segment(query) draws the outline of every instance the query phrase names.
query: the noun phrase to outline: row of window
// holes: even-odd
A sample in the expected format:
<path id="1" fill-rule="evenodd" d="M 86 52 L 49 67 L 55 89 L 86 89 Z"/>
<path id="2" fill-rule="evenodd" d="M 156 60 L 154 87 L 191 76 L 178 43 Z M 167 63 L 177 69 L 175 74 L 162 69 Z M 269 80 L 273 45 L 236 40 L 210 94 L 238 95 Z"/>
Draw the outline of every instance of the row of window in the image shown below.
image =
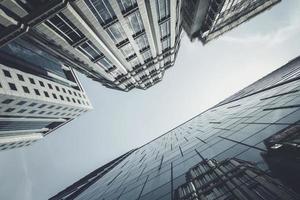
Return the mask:
<path id="1" fill-rule="evenodd" d="M 51 105 L 47 106 L 47 104 L 41 104 L 33 102 L 33 103 L 28 104 L 28 107 L 35 107 L 40 109 L 44 108 L 49 109 L 53 109 L 67 111 L 79 112 L 79 113 L 84 111 L 86 109 L 75 108 L 71 108 L 60 106 Z M 13 102 L 17 102 L 16 103 L 15 105 L 20 106 L 22 106 L 28 103 L 28 102 L 23 100 L 19 101 L 17 101 L 13 99 L 5 99 L 0 103 L 8 105 L 13 103 Z"/>
<path id="2" fill-rule="evenodd" d="M 15 113 L 22 114 L 28 111 L 28 114 L 36 114 L 43 115 L 41 114 L 52 115 L 58 115 L 67 117 L 68 116 L 78 116 L 81 114 L 79 113 L 73 113 L 59 112 L 48 111 L 48 112 L 44 110 L 43 111 L 37 110 L 20 109 L 17 111 L 17 109 L 15 108 L 6 108 L 8 109 L 4 110 L 4 113 L 10 113 L 14 111 L 16 111 L 18 112 Z"/>
<path id="3" fill-rule="evenodd" d="M 53 85 L 49 83 L 47 84 L 49 89 L 51 89 L 51 90 L 55 88 L 58 92 L 62 91 L 62 92 L 67 94 L 67 91 L 70 95 L 75 94 L 73 95 L 81 97 L 85 98 L 87 97 L 83 94 L 81 95 L 78 91 L 78 93 L 74 91 L 73 92 L 72 94 L 71 90 L 67 90 L 66 89 L 62 87 L 61 90 L 59 86 L 53 86 Z M 2 70 L 4 75 L 9 78 L 12 78 L 11 73 L 7 70 L 4 69 Z M 17 73 L 18 80 L 25 82 L 25 80 L 23 76 L 24 75 L 18 74 Z M 36 84 L 36 81 L 32 78 L 28 78 L 30 83 L 34 85 Z M 41 87 L 45 87 L 45 83 L 42 81 L 38 81 L 38 82 Z M 26 89 L 25 89 L 26 91 L 28 90 Z"/>
<path id="4" fill-rule="evenodd" d="M 50 95 L 55 99 L 61 98 L 59 100 L 66 101 L 85 105 L 89 105 L 88 101 L 86 101 L 68 97 L 69 96 L 64 97 L 63 95 L 58 95 L 54 93 L 50 94 L 48 93 L 50 92 L 44 91 L 43 92 L 44 96 L 50 98 Z M 78 91 L 78 93 L 74 91 L 72 94 L 71 90 L 67 90 L 64 87 L 60 89 L 60 87 L 56 86 L 55 87 L 49 83 L 47 84 L 48 88 L 52 90 L 55 88 L 58 92 L 63 91 L 66 95 L 67 93 L 67 91 L 71 95 L 73 94 L 80 97 L 86 98 L 84 94 L 81 95 Z M 16 91 L 18 90 L 15 84 L 11 82 L 8 82 L 8 85 L 11 90 Z M 7 70 L 4 69 L 2 70 L 4 75 L 9 78 L 12 78 L 11 73 Z M 28 87 L 26 86 L 22 86 L 23 93 L 30 94 L 30 91 Z M 34 93 L 38 96 L 41 96 L 41 91 L 37 89 L 33 89 Z M 17 74 L 17 76 L 19 80 L 24 82 L 25 81 L 24 77 L 20 74 Z M 35 85 L 37 83 L 36 82 L 33 78 L 29 78 L 30 83 Z M 42 87 L 46 87 L 45 86 L 44 82 L 40 81 L 38 81 L 40 86 Z"/>

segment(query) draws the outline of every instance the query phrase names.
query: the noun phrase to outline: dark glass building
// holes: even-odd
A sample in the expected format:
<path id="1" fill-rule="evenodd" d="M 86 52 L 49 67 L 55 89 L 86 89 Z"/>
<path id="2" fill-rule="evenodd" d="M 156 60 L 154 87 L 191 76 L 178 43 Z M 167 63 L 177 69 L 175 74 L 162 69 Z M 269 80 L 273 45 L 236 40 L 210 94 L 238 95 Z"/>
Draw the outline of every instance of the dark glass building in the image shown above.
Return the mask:
<path id="1" fill-rule="evenodd" d="M 50 199 L 75 199 L 127 200 L 138 199 L 142 200 L 199 199 L 300 199 L 295 192 L 299 191 L 299 185 L 296 178 L 299 167 L 299 150 L 300 88 L 300 56 L 280 68 L 218 104 L 139 148 L 131 151 L 116 164 L 107 169 L 100 168 L 61 192 Z M 89 185 L 82 189 L 84 185 Z M 198 168 L 202 168 L 199 172 Z"/>

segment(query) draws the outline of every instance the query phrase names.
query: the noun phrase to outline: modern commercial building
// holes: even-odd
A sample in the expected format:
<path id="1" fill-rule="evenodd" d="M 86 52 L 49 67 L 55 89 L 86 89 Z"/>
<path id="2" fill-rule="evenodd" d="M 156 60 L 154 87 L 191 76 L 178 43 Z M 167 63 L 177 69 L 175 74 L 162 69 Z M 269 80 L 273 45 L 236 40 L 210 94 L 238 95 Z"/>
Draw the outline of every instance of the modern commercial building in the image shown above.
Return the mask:
<path id="1" fill-rule="evenodd" d="M 270 8 L 276 4 L 280 2 L 280 0 L 187 0 L 182 2 L 182 13 L 183 27 L 185 31 L 191 40 L 198 38 L 204 44 L 218 37 L 224 33 L 236 27 L 259 14 L 264 11 Z"/>
<path id="2" fill-rule="evenodd" d="M 9 0 L 0 1 L 0 46 L 24 34 L 32 39 L 67 62 L 71 63 L 71 67 L 85 74 L 90 78 L 101 83 L 107 87 L 124 91 L 128 91 L 133 88 L 147 89 L 161 80 L 166 70 L 174 64 L 180 43 L 180 36 L 182 31 L 180 14 L 181 0 L 83 0 L 29 0 L 25 1 Z"/>
<path id="3" fill-rule="evenodd" d="M 57 59 L 38 44 L 26 37 L 20 37 L 0 48 L 0 150 L 11 149 L 28 145 L 42 138 L 57 128 L 72 120 L 81 114 L 91 109 L 90 103 L 86 95 L 71 68 Z"/>
<path id="4" fill-rule="evenodd" d="M 287 64 L 218 104 L 148 143 L 131 151 L 105 166 L 96 170 L 51 198 L 51 200 L 64 199 L 93 200 L 91 199 L 122 200 L 136 199 L 140 200 L 207 199 L 299 199 L 297 186 L 292 176 L 298 173 L 295 166 L 299 166 L 299 149 L 300 103 L 300 56 Z M 273 166 L 278 157 L 282 161 L 290 161 L 277 166 Z"/>

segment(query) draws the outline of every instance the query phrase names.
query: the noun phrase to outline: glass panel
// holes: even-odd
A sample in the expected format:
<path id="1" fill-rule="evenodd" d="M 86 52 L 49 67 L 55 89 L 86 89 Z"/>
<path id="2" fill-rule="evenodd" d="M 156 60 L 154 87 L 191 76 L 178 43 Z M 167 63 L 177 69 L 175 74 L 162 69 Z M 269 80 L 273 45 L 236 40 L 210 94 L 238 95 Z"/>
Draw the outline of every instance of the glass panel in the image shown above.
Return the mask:
<path id="1" fill-rule="evenodd" d="M 139 37 L 135 40 L 137 44 L 138 45 L 140 50 L 141 50 L 149 46 L 148 40 L 146 35 L 143 35 Z"/>
<path id="2" fill-rule="evenodd" d="M 160 24 L 160 30 L 161 38 L 163 38 L 170 34 L 170 22 L 168 21 L 164 22 L 166 23 Z"/>
<path id="3" fill-rule="evenodd" d="M 74 43 L 78 41 L 82 38 L 84 38 L 84 36 L 82 32 L 69 20 L 67 18 L 64 14 L 60 13 L 59 13 L 47 21 L 46 24 L 56 31 L 57 33 L 67 41 L 70 43 Z"/>
<path id="4" fill-rule="evenodd" d="M 124 46 L 120 49 L 125 58 L 127 58 L 133 55 L 134 53 L 135 55 L 135 53 L 131 45 L 132 44 L 128 44 Z"/>
<path id="5" fill-rule="evenodd" d="M 110 21 L 114 18 L 115 18 L 115 14 L 109 2 L 109 0 L 85 0 L 86 3 L 93 13 L 99 22 L 99 23 L 103 25 Z"/>
<path id="6" fill-rule="evenodd" d="M 136 0 L 117 0 L 118 3 L 122 11 L 123 12 L 127 10 L 131 7 L 132 7 L 136 4 Z"/>
<path id="7" fill-rule="evenodd" d="M 124 31 L 122 27 L 119 22 L 118 22 L 114 24 L 108 28 L 107 27 L 107 32 L 111 38 L 115 43 L 116 44 L 117 44 L 126 39 L 126 36 Z"/>
<path id="8" fill-rule="evenodd" d="M 37 48 L 30 43 L 27 42 L 20 39 L 17 39 L 4 46 L 0 49 L 0 52 L 3 53 L 7 54 L 21 60 L 34 66 L 53 73 L 61 77 L 66 78 L 65 74 L 58 60 L 57 60 L 53 57 L 47 53 Z"/>
<path id="9" fill-rule="evenodd" d="M 97 63 L 106 70 L 108 70 L 114 67 L 114 65 L 110 62 L 111 61 L 106 58 L 101 58 L 103 59 L 100 59 Z"/>
<path id="10" fill-rule="evenodd" d="M 99 57 L 103 55 L 99 49 L 95 46 L 93 45 L 91 41 L 88 41 L 84 43 L 79 47 L 79 50 L 92 60 Z"/>
<path id="11" fill-rule="evenodd" d="M 132 30 L 133 34 L 135 34 L 139 32 L 143 31 L 144 27 L 141 17 L 139 12 L 138 11 L 128 16 L 127 18 L 129 25 L 130 29 Z"/>
<path id="12" fill-rule="evenodd" d="M 161 20 L 169 16 L 170 14 L 170 0 L 158 0 L 156 1 L 157 5 L 157 10 L 159 18 L 159 20 Z"/>

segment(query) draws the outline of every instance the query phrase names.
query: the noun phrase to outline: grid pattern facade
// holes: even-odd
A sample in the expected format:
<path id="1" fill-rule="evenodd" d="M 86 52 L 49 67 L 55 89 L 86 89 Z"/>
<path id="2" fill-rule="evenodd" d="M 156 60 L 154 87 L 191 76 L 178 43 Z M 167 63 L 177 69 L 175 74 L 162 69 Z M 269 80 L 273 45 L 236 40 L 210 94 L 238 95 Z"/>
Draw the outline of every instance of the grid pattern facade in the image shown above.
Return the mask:
<path id="1" fill-rule="evenodd" d="M 157 0 L 153 1 L 145 0 L 105 0 L 63 1 L 55 0 L 44 3 L 45 7 L 49 3 L 47 12 L 42 12 L 44 4 L 35 4 L 28 2 L 22 4 L 18 1 L 5 0 L 1 2 L 1 7 L 3 14 L 1 21 L 3 33 L 1 43 L 4 44 L 10 37 L 17 37 L 21 34 L 23 29 L 27 26 L 27 35 L 44 44 L 45 48 L 49 48 L 59 56 L 72 63 L 72 67 L 87 75 L 89 77 L 100 82 L 107 87 L 125 91 L 135 88 L 145 89 L 150 87 L 161 80 L 164 74 L 164 71 L 173 65 L 175 60 L 180 43 L 181 26 L 180 12 L 181 0 Z M 20 23 L 14 15 L 19 15 L 23 20 L 23 27 L 16 26 Z M 32 16 L 35 16 L 36 23 L 29 22 L 25 21 Z"/>
<path id="2" fill-rule="evenodd" d="M 174 199 L 176 189 L 186 182 L 186 172 L 205 158 L 215 160 L 219 162 L 231 158 L 240 159 L 250 162 L 254 162 L 259 169 L 267 173 L 272 173 L 270 165 L 265 160 L 263 154 L 268 152 L 268 148 L 264 142 L 274 135 L 299 124 L 300 114 L 300 93 L 299 95 L 300 83 L 299 78 L 290 81 L 286 81 L 268 88 L 258 93 L 255 93 L 228 103 L 213 107 L 139 148 L 107 173 L 100 179 L 80 194 L 76 199 L 84 200 L 91 199 L 110 199 L 127 200 L 129 199 L 158 200 Z M 295 63 L 300 67 L 300 58 L 298 58 L 281 68 L 286 70 L 276 70 L 278 76 L 284 77 L 283 71 L 287 72 L 292 71 Z M 261 85 L 260 80 L 252 85 L 253 87 Z M 272 78 L 275 74 L 270 74 L 268 78 Z M 60 199 L 69 199 L 61 197 Z"/>
<path id="3" fill-rule="evenodd" d="M 250 19 L 260 13 L 280 2 L 280 0 L 209 0 L 199 1 L 185 1 L 183 5 L 183 24 L 184 28 L 188 35 L 192 39 L 199 38 L 204 44 L 218 37 L 224 33 L 234 28 Z"/>
<path id="4" fill-rule="evenodd" d="M 285 187 L 276 180 L 255 166 L 255 163 L 252 163 L 237 159 L 227 159 L 218 163 L 214 160 L 208 160 L 204 159 L 204 160 L 189 170 L 186 174 L 187 182 L 176 189 L 175 194 L 175 200 L 194 200 L 225 199 L 280 199 L 284 200 L 293 199 L 297 199 L 297 194 Z"/>

